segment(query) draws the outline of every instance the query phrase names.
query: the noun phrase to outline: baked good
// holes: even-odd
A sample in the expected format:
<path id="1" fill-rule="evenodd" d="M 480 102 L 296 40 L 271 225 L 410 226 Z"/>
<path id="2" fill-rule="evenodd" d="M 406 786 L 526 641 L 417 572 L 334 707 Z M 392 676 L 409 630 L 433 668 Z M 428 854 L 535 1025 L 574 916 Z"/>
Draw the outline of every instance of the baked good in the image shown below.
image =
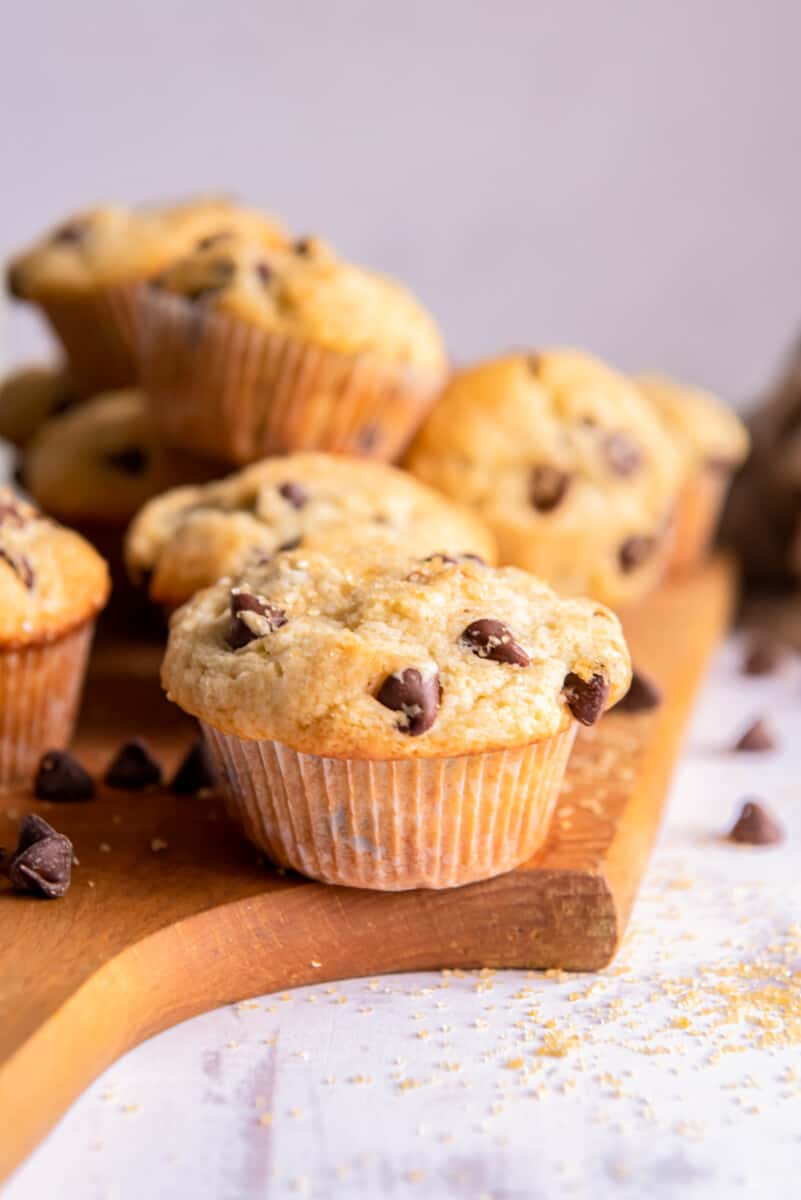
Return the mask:
<path id="1" fill-rule="evenodd" d="M 242 465 L 270 454 L 303 449 L 327 450 L 392 460 L 405 447 L 441 385 L 447 360 L 436 324 L 407 290 L 393 281 L 339 259 L 326 245 L 310 237 L 270 250 L 251 238 L 235 234 L 200 246 L 138 292 L 140 311 L 139 369 L 166 441 Z"/>
<path id="2" fill-rule="evenodd" d="M 670 563 L 671 570 L 682 573 L 699 565 L 706 555 L 717 528 L 728 488 L 735 473 L 748 454 L 749 436 L 744 423 L 733 410 L 709 392 L 660 375 L 641 375 L 634 380 L 644 396 L 655 408 L 676 443 L 685 465 L 685 478 L 678 504 Z"/>
<path id="3" fill-rule="evenodd" d="M 410 470 L 426 482 L 473 509 L 497 535 L 500 561 L 527 568 L 566 594 L 587 594 L 612 605 L 630 603 L 645 594 L 660 578 L 669 554 L 671 526 L 682 477 L 681 457 L 659 418 L 629 380 L 590 355 L 571 350 L 556 350 L 534 354 L 512 354 L 464 370 L 453 378 L 413 443 L 407 462 Z"/>
<path id="4" fill-rule="evenodd" d="M 48 520 L 9 489 L 0 489 L 0 696 L 0 787 L 10 787 L 32 777 L 43 751 L 64 747 L 71 738 L 95 617 L 107 600 L 109 588 L 107 565 L 81 536 Z"/>
<path id="5" fill-rule="evenodd" d="M 60 415 L 80 402 L 80 398 L 65 367 L 31 365 L 14 369 L 0 382 L 0 436 L 18 447 L 24 447 L 45 421 L 54 416 Z"/>
<path id="6" fill-rule="evenodd" d="M 587 599 L 561 599 L 542 581 L 515 568 L 497 569 L 468 559 L 424 558 L 364 548 L 333 557 L 318 552 L 288 551 L 199 593 L 174 615 L 161 678 L 170 698 L 200 721 L 231 807 L 250 837 L 276 861 L 327 881 L 388 890 L 460 884 L 508 870 L 531 856 L 545 835 L 578 722 L 592 725 L 629 687 L 630 661 L 617 617 Z"/>
<path id="7" fill-rule="evenodd" d="M 380 549 L 402 546 L 417 554 L 477 555 L 487 562 L 496 561 L 494 538 L 479 519 L 402 471 L 380 463 L 312 452 L 266 459 L 217 482 L 174 489 L 151 500 L 134 519 L 126 538 L 126 561 L 134 581 L 147 580 L 151 598 L 169 609 L 182 603 L 196 591 L 240 570 L 250 556 L 268 556 L 289 545 L 333 550 L 368 543 Z"/>
<path id="8" fill-rule="evenodd" d="M 64 347 L 74 381 L 85 394 L 126 386 L 136 381 L 133 343 L 135 336 L 135 313 L 131 306 L 130 288 L 156 274 L 199 241 L 236 226 L 269 245 L 282 242 L 286 235 L 272 218 L 237 206 L 222 197 L 203 197 L 179 204 L 138 209 L 119 205 L 101 206 L 72 215 L 10 262 L 6 278 L 11 295 L 39 306 Z"/>

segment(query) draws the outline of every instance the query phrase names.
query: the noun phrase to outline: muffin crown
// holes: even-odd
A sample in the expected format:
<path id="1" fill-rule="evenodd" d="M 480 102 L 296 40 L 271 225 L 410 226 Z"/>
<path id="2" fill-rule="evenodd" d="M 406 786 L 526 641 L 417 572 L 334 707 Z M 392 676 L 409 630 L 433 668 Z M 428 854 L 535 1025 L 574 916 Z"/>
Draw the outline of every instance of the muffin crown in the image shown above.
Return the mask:
<path id="1" fill-rule="evenodd" d="M 618 620 L 608 609 L 586 600 L 562 600 L 540 580 L 515 568 L 495 569 L 468 559 L 437 555 L 425 559 L 360 551 L 335 557 L 291 550 L 199 594 L 174 616 L 161 678 L 172 700 L 223 732 L 254 739 L 272 738 L 300 751 L 329 757 L 392 758 L 452 756 L 532 743 L 565 730 L 573 720 L 590 725 L 628 688 L 631 664 Z"/>
<path id="2" fill-rule="evenodd" d="M 736 468 L 748 454 L 750 438 L 745 425 L 736 413 L 710 392 L 703 389 L 683 384 L 662 375 L 649 374 L 636 377 L 635 382 L 648 401 L 653 405 L 671 435 L 675 439 L 692 469 L 706 465 Z"/>
<path id="3" fill-rule="evenodd" d="M 149 577 L 152 598 L 167 604 L 180 603 L 196 590 L 240 569 L 248 556 L 257 553 L 265 557 L 291 545 L 309 549 L 367 543 L 387 549 L 401 545 L 423 554 L 431 552 L 473 553 L 490 562 L 496 558 L 492 536 L 476 517 L 396 468 L 366 460 L 316 453 L 300 453 L 266 459 L 226 478 L 204 486 L 177 488 L 149 502 L 133 521 L 126 540 L 126 560 L 133 578 Z"/>
<path id="4" fill-rule="evenodd" d="M 0 491 L 0 644 L 8 648 L 48 641 L 91 619 L 105 604 L 109 590 L 108 570 L 104 561 L 87 542 L 76 533 L 43 517 L 36 508 L 22 500 L 9 489 L 3 487 Z"/>
<path id="5" fill-rule="evenodd" d="M 328 245 L 314 238 L 300 238 L 287 246 L 270 249 L 237 232 L 201 244 L 157 279 L 157 286 L 212 311 L 225 313 L 272 331 L 294 335 L 345 354 L 371 353 L 387 360 L 441 373 L 447 359 L 436 323 L 405 288 L 394 281 L 338 259 Z"/>

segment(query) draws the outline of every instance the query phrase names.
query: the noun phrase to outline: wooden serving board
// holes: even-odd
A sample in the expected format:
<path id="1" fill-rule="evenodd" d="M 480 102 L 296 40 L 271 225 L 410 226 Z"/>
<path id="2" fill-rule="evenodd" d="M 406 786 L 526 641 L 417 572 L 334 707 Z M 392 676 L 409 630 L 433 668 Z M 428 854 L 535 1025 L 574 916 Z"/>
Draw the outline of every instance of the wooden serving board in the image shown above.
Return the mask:
<path id="1" fill-rule="evenodd" d="M 485 966 L 593 970 L 608 964 L 618 948 L 660 819 L 669 779 L 699 680 L 729 618 L 733 589 L 733 572 L 725 561 L 715 561 L 697 575 L 665 586 L 625 622 L 635 662 L 662 685 L 666 700 L 658 710 L 641 715 L 609 715 L 597 728 L 580 733 L 547 843 L 538 857 L 516 871 L 487 882 L 443 892 L 374 893 L 327 886 L 267 867 L 226 819 L 215 797 L 175 798 L 165 791 L 129 795 L 101 788 L 94 802 L 66 805 L 34 802 L 26 791 L 0 799 L 0 844 L 13 845 L 20 817 L 32 807 L 72 839 L 78 861 L 68 895 L 50 903 L 0 889 L 0 1181 L 14 1168 L 93 1078 L 129 1048 L 168 1026 L 221 1004 L 302 984 L 414 969 Z M 170 774 L 195 735 L 192 724 L 162 698 L 157 684 L 158 646 L 99 642 L 94 653 L 76 751 L 89 768 L 100 773 L 121 741 L 144 735 Z"/>

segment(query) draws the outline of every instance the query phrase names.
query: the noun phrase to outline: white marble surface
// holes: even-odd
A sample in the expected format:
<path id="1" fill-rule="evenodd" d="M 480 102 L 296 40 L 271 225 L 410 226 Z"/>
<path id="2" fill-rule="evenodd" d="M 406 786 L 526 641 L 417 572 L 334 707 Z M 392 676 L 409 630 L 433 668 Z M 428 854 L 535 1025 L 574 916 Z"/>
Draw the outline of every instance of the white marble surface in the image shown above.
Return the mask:
<path id="1" fill-rule="evenodd" d="M 556 978 L 521 971 L 479 975 L 418 974 L 305 989 L 219 1010 L 163 1034 L 129 1054 L 93 1085 L 7 1186 L 3 1200 L 56 1196 L 65 1200 L 207 1200 L 293 1197 L 523 1200 L 555 1196 L 704 1200 L 733 1196 L 798 1197 L 801 1161 L 801 662 L 791 662 L 776 679 L 745 679 L 737 671 L 739 649 L 732 643 L 721 653 L 699 705 L 674 786 L 669 814 L 622 953 L 603 975 Z M 759 794 L 780 814 L 789 832 L 785 846 L 769 849 L 738 848 L 720 839 L 741 796 Z M 731 754 L 726 748 L 752 716 L 769 712 L 782 741 L 779 751 L 758 755 Z"/>

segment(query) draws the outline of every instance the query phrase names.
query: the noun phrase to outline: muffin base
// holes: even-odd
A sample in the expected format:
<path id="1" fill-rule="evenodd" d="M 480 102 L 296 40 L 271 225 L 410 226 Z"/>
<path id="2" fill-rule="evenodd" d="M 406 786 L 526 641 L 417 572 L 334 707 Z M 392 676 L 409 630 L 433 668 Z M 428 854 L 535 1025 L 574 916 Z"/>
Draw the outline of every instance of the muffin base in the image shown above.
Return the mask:
<path id="1" fill-rule="evenodd" d="M 384 361 L 372 354 L 347 355 L 310 343 L 299 337 L 261 329 L 221 313 L 204 311 L 203 306 L 144 287 L 137 289 L 137 359 L 141 381 L 153 403 L 154 415 L 166 443 L 242 466 L 266 456 L 302 450 L 318 450 L 392 461 L 401 455 L 433 403 L 443 382 L 439 375 Z"/>
<path id="2" fill-rule="evenodd" d="M 686 484 L 680 496 L 677 508 L 675 533 L 668 565 L 669 575 L 680 575 L 696 569 L 707 557 L 716 533 L 734 468 L 710 464 L 700 468 Z"/>
<path id="3" fill-rule="evenodd" d="M 53 641 L 12 649 L 0 650 L 0 788 L 6 789 L 31 779 L 42 754 L 48 750 L 66 747 L 72 737 L 95 621 L 88 621 Z"/>
<path id="4" fill-rule="evenodd" d="M 385 761 L 328 758 L 299 753 L 276 741 L 240 739 L 200 722 L 204 737 L 219 771 L 228 812 L 242 824 L 245 833 L 272 861 L 328 883 L 387 891 L 458 886 L 507 872 L 532 857 L 545 840 L 576 732 L 575 722 L 556 736 L 524 746 L 470 755 Z"/>
<path id="5" fill-rule="evenodd" d="M 136 380 L 136 366 L 133 352 L 135 311 L 132 301 L 133 289 L 128 287 L 99 290 L 88 294 L 40 300 L 39 304 L 63 347 L 68 363 L 70 374 L 80 392 L 86 396 L 132 385 Z"/>

